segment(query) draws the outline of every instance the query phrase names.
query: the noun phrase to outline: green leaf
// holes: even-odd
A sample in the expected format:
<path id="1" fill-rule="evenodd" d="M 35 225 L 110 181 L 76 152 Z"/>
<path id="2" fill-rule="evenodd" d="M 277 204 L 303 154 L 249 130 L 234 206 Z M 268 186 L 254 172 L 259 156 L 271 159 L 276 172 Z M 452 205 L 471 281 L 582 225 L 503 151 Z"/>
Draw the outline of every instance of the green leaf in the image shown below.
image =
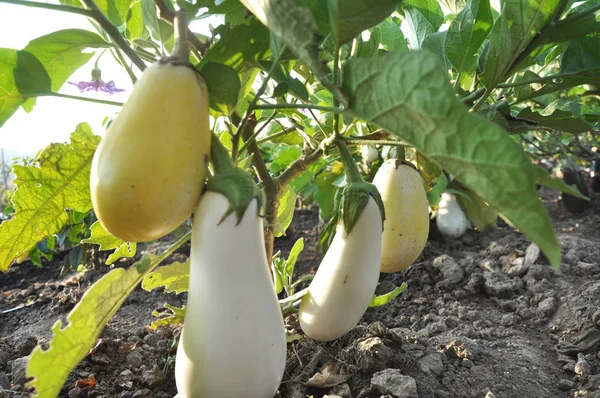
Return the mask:
<path id="1" fill-rule="evenodd" d="M 291 163 L 301 156 L 301 149 L 296 146 L 289 147 L 280 147 L 277 151 L 273 152 L 273 161 L 271 165 L 270 169 L 273 174 L 276 174 L 288 167 Z"/>
<path id="2" fill-rule="evenodd" d="M 0 271 L 6 271 L 14 259 L 34 247 L 37 242 L 50 235 L 57 234 L 67 223 L 69 219 L 66 209 L 87 213 L 92 207 L 89 188 L 89 175 L 93 155 L 100 138 L 93 134 L 89 125 L 83 123 L 78 125 L 75 132 L 71 134 L 71 144 L 51 144 L 39 155 L 38 162 L 30 166 L 15 165 L 13 169 L 17 177 L 15 181 L 17 189 L 12 199 L 17 216 L 0 224 Z"/>
<path id="3" fill-rule="evenodd" d="M 143 0 L 136 0 L 132 2 L 131 7 L 128 13 L 126 24 L 126 30 L 127 38 L 131 41 L 138 39 L 144 38 L 146 34 L 146 28 L 144 23 L 143 6 Z"/>
<path id="4" fill-rule="evenodd" d="M 403 7 L 412 7 L 418 10 L 420 14 L 424 16 L 426 20 L 430 23 L 434 31 L 438 31 L 440 27 L 441 27 L 445 20 L 444 14 L 440 6 L 436 0 L 404 0 L 402 4 Z"/>
<path id="5" fill-rule="evenodd" d="M 262 57 L 269 51 L 270 37 L 268 29 L 256 19 L 252 19 L 248 25 L 238 25 L 234 26 L 226 25 L 222 25 L 216 28 L 214 33 L 220 36 L 219 40 L 208 49 L 203 59 L 203 62 L 212 61 L 230 66 L 239 72 L 246 61 L 252 61 Z"/>
<path id="6" fill-rule="evenodd" d="M 234 69 L 230 66 L 210 61 L 202 65 L 200 73 L 206 83 L 208 88 L 211 107 L 216 110 L 228 114 L 234 109 L 237 104 L 239 93 L 241 89 L 241 83 L 238 75 Z"/>
<path id="7" fill-rule="evenodd" d="M 423 42 L 421 48 L 430 52 L 436 55 L 439 60 L 445 65 L 447 69 L 451 69 L 451 65 L 445 53 L 444 46 L 445 37 L 448 32 L 445 31 L 428 34 Z"/>
<path id="8" fill-rule="evenodd" d="M 18 51 L 10 49 L 0 48 L 0 127 L 16 112 L 20 105 L 24 103 L 25 99 L 17 89 L 13 71 L 17 65 L 17 57 Z"/>
<path id="9" fill-rule="evenodd" d="M 122 25 L 126 22 L 131 2 L 131 0 L 95 0 L 95 2 L 98 7 L 103 13 L 112 23 L 118 27 Z"/>
<path id="10" fill-rule="evenodd" d="M 497 217 L 497 212 L 482 200 L 474 193 L 469 191 L 461 190 L 461 195 L 457 195 L 458 202 L 468 219 L 473 225 L 476 228 L 480 231 L 484 231 L 496 227 Z"/>
<path id="11" fill-rule="evenodd" d="M 437 183 L 439 178 L 442 173 L 441 168 L 435 163 L 431 161 L 425 156 L 421 153 L 417 151 L 416 158 L 416 165 L 419 172 L 423 180 L 426 192 L 430 191 Z"/>
<path id="12" fill-rule="evenodd" d="M 542 43 L 555 43 L 582 37 L 594 33 L 600 32 L 600 10 L 598 7 L 599 1 L 592 2 L 588 1 L 571 11 L 567 17 L 561 20 L 550 30 L 544 33 L 542 39 Z"/>
<path id="13" fill-rule="evenodd" d="M 89 61 L 94 54 L 90 52 L 84 53 L 83 51 L 89 48 L 108 48 L 112 46 L 98 35 L 90 31 L 78 29 L 68 29 L 66 30 L 57 31 L 30 41 L 24 50 L 36 56 L 48 73 L 51 80 L 51 90 L 57 92 L 71 75 L 74 72 Z"/>
<path id="14" fill-rule="evenodd" d="M 436 30 L 432 24 L 427 20 L 426 16 L 421 13 L 417 8 L 410 6 L 404 7 L 405 15 L 405 19 L 408 29 L 408 40 L 412 49 L 418 49 L 422 48 L 424 40 L 430 35 L 436 32 Z"/>
<path id="15" fill-rule="evenodd" d="M 51 82 L 50 77 L 41 62 L 32 54 L 26 51 L 17 51 L 17 60 L 15 69 L 13 71 L 15 84 L 20 93 L 25 97 L 46 94 L 51 92 Z"/>
<path id="16" fill-rule="evenodd" d="M 522 101 L 551 93 L 560 90 L 566 89 L 585 84 L 600 84 L 600 67 L 583 70 L 566 75 L 560 75 L 555 78 L 549 76 L 547 80 L 516 87 L 515 92 L 519 101 Z M 530 71 L 526 71 L 522 78 L 518 79 L 517 82 L 522 81 L 524 82 L 534 80 L 539 80 L 540 76 Z"/>
<path id="17" fill-rule="evenodd" d="M 321 62 L 318 55 L 317 39 L 315 35 L 317 30 L 317 26 L 314 18 L 310 10 L 297 4 L 295 0 L 240 0 L 246 7 L 251 12 L 266 26 L 276 35 L 282 39 L 287 45 L 313 72 L 319 80 L 324 80 L 327 73 L 327 68 Z"/>
<path id="18" fill-rule="evenodd" d="M 34 397 L 46 398 L 57 397 L 66 381 L 69 374 L 82 359 L 87 355 L 105 326 L 146 274 L 162 261 L 162 257 L 156 257 L 146 254 L 140 261 L 126 270 L 122 268 L 114 269 L 93 284 L 85 293 L 78 304 L 71 310 L 64 324 L 62 320 L 57 320 L 52 329 L 53 335 L 46 351 L 39 344 L 33 351 L 27 365 L 27 377 L 35 378 L 27 385 L 36 388 L 37 392 Z"/>
<path id="19" fill-rule="evenodd" d="M 291 223 L 293 219 L 294 211 L 295 210 L 297 197 L 293 189 L 287 184 L 279 200 L 279 205 L 276 222 L 275 231 L 275 237 L 279 237 L 286 234 L 285 232 Z"/>
<path id="20" fill-rule="evenodd" d="M 333 216 L 336 211 L 334 204 L 335 203 L 334 199 L 338 188 L 334 183 L 343 173 L 343 171 L 333 170 L 331 171 L 324 171 L 317 176 L 316 181 L 317 188 L 314 195 L 314 199 L 318 203 L 323 218 L 327 219 Z"/>
<path id="21" fill-rule="evenodd" d="M 591 69 L 597 71 L 600 66 L 600 34 L 589 36 L 570 41 L 569 46 L 565 52 L 561 60 L 561 73 L 575 73 Z"/>
<path id="22" fill-rule="evenodd" d="M 306 7 L 310 10 L 317 25 L 316 33 L 321 36 L 326 36 L 332 32 L 331 27 L 329 14 L 328 7 L 324 5 L 323 0 L 297 0 L 298 4 L 302 6 Z"/>
<path id="23" fill-rule="evenodd" d="M 365 41 L 363 40 L 362 36 L 358 38 L 358 50 L 355 57 L 362 58 L 369 58 L 376 57 L 379 52 L 379 47 L 381 40 L 382 33 L 380 27 L 375 27 L 370 30 L 369 40 Z"/>
<path id="24" fill-rule="evenodd" d="M 555 130 L 577 134 L 591 130 L 593 126 L 581 116 L 572 114 L 572 111 L 566 111 L 561 109 L 559 101 L 555 101 L 538 113 L 529 108 L 525 108 L 518 113 L 517 118 L 535 122 L 541 125 Z"/>
<path id="25" fill-rule="evenodd" d="M 445 173 L 443 171 L 439 176 L 437 184 L 427 193 L 427 199 L 430 207 L 438 207 L 442 195 L 446 190 L 448 183 L 448 181 Z"/>
<path id="26" fill-rule="evenodd" d="M 407 53 L 390 53 L 373 60 L 361 59 L 351 60 L 345 65 L 343 88 L 350 97 L 349 111 L 357 117 L 372 123 L 402 138 L 453 175 L 462 183 L 510 220 L 525 234 L 538 244 L 554 266 L 560 265 L 560 249 L 547 213 L 537 194 L 533 169 L 525 153 L 499 126 L 488 122 L 480 116 L 469 112 L 455 95 L 444 68 L 434 55 L 424 51 L 415 51 Z"/>
<path id="27" fill-rule="evenodd" d="M 152 313 L 152 315 L 159 318 L 158 320 L 154 321 L 150 324 L 150 329 L 155 330 L 159 328 L 164 326 L 171 325 L 183 324 L 185 318 L 186 308 L 185 306 L 181 308 L 173 306 L 165 302 L 164 307 L 171 311 L 166 313 L 155 310 Z"/>
<path id="28" fill-rule="evenodd" d="M 439 0 L 439 3 L 443 4 L 447 10 L 448 10 L 453 14 L 458 14 L 465 7 L 467 0 Z"/>
<path id="29" fill-rule="evenodd" d="M 390 18 L 388 18 L 377 25 L 381 30 L 381 43 L 384 49 L 391 52 L 404 52 L 408 51 L 408 46 L 402 31 L 398 25 Z"/>
<path id="30" fill-rule="evenodd" d="M 569 194 L 576 197 L 583 199 L 590 199 L 585 196 L 579 191 L 576 186 L 571 186 L 567 185 L 564 181 L 560 179 L 554 178 L 542 167 L 538 165 L 534 165 L 534 170 L 536 178 L 536 182 L 545 187 L 558 191 Z"/>
<path id="31" fill-rule="evenodd" d="M 449 60 L 457 71 L 462 72 L 475 65 L 476 60 L 474 56 L 488 35 L 493 23 L 493 20 L 489 0 L 469 0 L 464 8 L 451 23 L 446 34 L 444 44 L 445 52 Z"/>
<path id="32" fill-rule="evenodd" d="M 501 16 L 493 26 L 490 37 L 491 44 L 488 56 L 484 66 L 484 71 L 480 78 L 485 87 L 491 88 L 504 79 L 518 57 L 527 46 L 548 23 L 553 17 L 559 6 L 561 0 L 504 0 Z"/>
<path id="33" fill-rule="evenodd" d="M 378 296 L 374 295 L 370 302 L 369 307 L 377 307 L 382 306 L 387 304 L 401 294 L 408 286 L 407 282 L 403 282 L 402 284 L 390 292 Z"/>
<path id="34" fill-rule="evenodd" d="M 339 46 L 350 41 L 361 32 L 379 23 L 391 14 L 400 0 L 327 0 L 330 16 L 330 23 L 333 28 L 333 36 Z"/>
<path id="35" fill-rule="evenodd" d="M 299 256 L 304 249 L 304 238 L 299 238 L 294 244 L 290 252 L 286 261 L 286 268 L 285 270 L 288 276 L 291 278 L 293 277 L 295 266 L 297 262 Z"/>
<path id="36" fill-rule="evenodd" d="M 125 257 L 132 257 L 135 255 L 137 246 L 136 242 L 126 242 L 112 235 L 101 225 L 99 221 L 95 221 L 90 228 L 90 237 L 81 241 L 81 243 L 90 243 L 100 245 L 99 250 L 103 251 L 108 250 L 116 249 L 108 258 L 105 265 L 110 265 L 119 259 Z"/>
<path id="37" fill-rule="evenodd" d="M 190 263 L 189 259 L 184 262 L 177 262 L 164 266 L 158 268 L 144 277 L 141 285 L 144 290 L 149 291 L 157 288 L 164 287 L 166 292 L 169 293 L 175 292 L 177 294 L 188 291 L 189 285 Z"/>

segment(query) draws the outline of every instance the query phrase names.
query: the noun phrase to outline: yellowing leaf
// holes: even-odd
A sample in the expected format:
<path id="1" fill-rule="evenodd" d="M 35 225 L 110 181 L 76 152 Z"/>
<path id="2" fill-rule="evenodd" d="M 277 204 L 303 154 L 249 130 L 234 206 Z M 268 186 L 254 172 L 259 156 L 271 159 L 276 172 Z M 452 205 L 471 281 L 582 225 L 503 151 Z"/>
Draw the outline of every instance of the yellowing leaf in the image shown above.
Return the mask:
<path id="1" fill-rule="evenodd" d="M 131 257 L 135 256 L 137 244 L 134 242 L 126 242 L 112 235 L 101 225 L 99 221 L 96 221 L 91 227 L 91 235 L 89 238 L 82 240 L 82 243 L 91 243 L 99 245 L 99 249 L 102 251 L 116 249 L 107 259 L 106 264 L 110 265 L 122 257 Z"/>
<path id="2" fill-rule="evenodd" d="M 177 262 L 159 268 L 145 277 L 142 282 L 142 288 L 148 291 L 164 286 L 167 293 L 175 292 L 177 294 L 188 290 L 189 280 L 189 270 L 190 264 L 189 259 L 183 263 Z"/>
<path id="3" fill-rule="evenodd" d="M 58 233 L 68 221 L 68 215 L 65 209 L 86 213 L 92 208 L 89 189 L 89 177 L 92 158 L 100 138 L 93 134 L 88 124 L 82 123 L 77 126 L 76 131 L 71 134 L 71 144 L 51 144 L 40 154 L 37 165 L 29 166 L 14 166 L 16 177 L 15 184 L 17 188 L 12 200 L 16 211 L 13 218 L 0 224 L 0 271 L 6 271 L 14 260 L 32 248 L 45 237 Z"/>
<path id="4" fill-rule="evenodd" d="M 168 313 L 161 313 L 156 310 L 153 311 L 152 315 L 161 318 L 151 323 L 150 327 L 153 331 L 160 327 L 172 324 L 182 324 L 185 318 L 185 306 L 181 308 L 173 306 L 169 304 L 164 304 L 164 307 L 171 311 Z"/>

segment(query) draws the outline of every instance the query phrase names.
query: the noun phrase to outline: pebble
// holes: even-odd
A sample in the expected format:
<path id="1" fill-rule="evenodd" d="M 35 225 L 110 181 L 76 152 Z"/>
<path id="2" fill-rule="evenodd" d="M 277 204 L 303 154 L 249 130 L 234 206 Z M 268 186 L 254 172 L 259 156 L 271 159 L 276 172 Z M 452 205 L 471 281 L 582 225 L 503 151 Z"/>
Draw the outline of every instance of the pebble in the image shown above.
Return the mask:
<path id="1" fill-rule="evenodd" d="M 91 358 L 92 363 L 103 366 L 107 366 L 111 364 L 111 362 L 107 355 L 106 355 L 102 353 L 98 353 L 94 355 Z"/>
<path id="2" fill-rule="evenodd" d="M 82 389 L 78 387 L 75 387 L 68 392 L 68 397 L 71 398 L 77 398 L 81 397 L 82 393 Z"/>
<path id="3" fill-rule="evenodd" d="M 436 390 L 434 393 L 435 398 L 449 398 L 451 397 L 450 394 L 443 390 Z"/>
<path id="4" fill-rule="evenodd" d="M 10 389 L 10 382 L 5 372 L 0 372 L 0 390 L 4 389 L 6 390 Z"/>
<path id="5" fill-rule="evenodd" d="M 155 364 L 152 369 L 144 371 L 142 375 L 142 378 L 145 384 L 152 388 L 156 387 L 161 384 L 164 380 L 165 376 L 161 369 Z"/>
<path id="6" fill-rule="evenodd" d="M 38 343 L 37 339 L 33 336 L 29 336 L 25 338 L 25 339 L 18 347 L 17 349 L 19 352 L 21 356 L 26 356 L 30 355 L 32 351 L 36 346 Z"/>
<path id="7" fill-rule="evenodd" d="M 527 273 L 529 271 L 530 265 L 528 264 L 523 263 L 523 264 L 513 266 L 509 268 L 507 272 L 508 276 L 513 277 L 521 277 Z"/>
<path id="8" fill-rule="evenodd" d="M 420 359 L 419 363 L 423 369 L 426 369 L 432 373 L 438 376 L 442 374 L 444 370 L 444 366 L 442 360 L 441 354 L 437 353 L 432 353 L 434 354 L 429 354 Z"/>
<path id="9" fill-rule="evenodd" d="M 510 313 L 511 314 L 506 314 L 501 317 L 500 324 L 503 326 L 513 326 L 517 324 L 519 320 L 519 318 L 516 314 Z"/>
<path id="10" fill-rule="evenodd" d="M 126 359 L 128 363 L 134 367 L 139 368 L 143 363 L 143 358 L 142 354 L 138 351 L 132 351 L 127 355 Z"/>
<path id="11" fill-rule="evenodd" d="M 594 323 L 599 324 L 600 324 L 600 309 L 595 312 L 594 313 L 591 317 L 591 319 Z"/>
<path id="12" fill-rule="evenodd" d="M 382 394 L 390 394 L 397 398 L 419 398 L 417 390 L 417 385 L 415 379 L 409 376 L 403 375 L 401 373 L 398 369 L 386 369 L 382 371 L 374 374 L 371 380 L 371 385 Z"/>
<path id="13" fill-rule="evenodd" d="M 565 391 L 569 391 L 574 388 L 576 386 L 574 382 L 570 380 L 565 379 L 561 379 L 559 382 L 558 387 L 560 390 Z"/>
<path id="14" fill-rule="evenodd" d="M 518 290 L 522 287 L 522 282 L 519 278 L 511 279 L 505 274 L 498 272 L 489 272 L 487 271 L 483 273 L 484 283 L 484 288 L 487 294 L 491 296 L 504 297 L 508 297 L 514 292 Z"/>
<path id="15" fill-rule="evenodd" d="M 137 391 L 130 397 L 133 398 L 141 398 L 150 397 L 152 394 L 150 390 L 148 389 L 144 389 L 142 390 Z"/>
<path id="16" fill-rule="evenodd" d="M 540 249 L 534 242 L 527 247 L 525 255 L 524 264 L 526 264 L 529 266 L 533 265 L 537 260 L 539 257 L 540 253 Z"/>
<path id="17" fill-rule="evenodd" d="M 27 379 L 26 376 L 26 372 L 27 364 L 30 356 L 26 356 L 14 360 L 11 367 L 12 380 L 12 384 L 17 385 L 24 385 Z"/>
<path id="18" fill-rule="evenodd" d="M 542 300 L 538 305 L 538 309 L 543 315 L 548 316 L 552 315 L 556 309 L 556 299 L 552 297 L 550 297 Z"/>

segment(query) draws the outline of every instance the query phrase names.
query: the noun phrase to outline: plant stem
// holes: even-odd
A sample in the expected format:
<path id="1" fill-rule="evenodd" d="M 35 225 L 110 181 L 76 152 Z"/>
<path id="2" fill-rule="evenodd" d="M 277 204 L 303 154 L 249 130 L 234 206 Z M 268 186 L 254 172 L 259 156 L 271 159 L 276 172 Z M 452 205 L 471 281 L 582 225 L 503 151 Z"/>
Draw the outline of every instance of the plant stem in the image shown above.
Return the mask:
<path id="1" fill-rule="evenodd" d="M 308 168 L 312 164 L 319 160 L 323 154 L 322 148 L 321 150 L 320 148 L 307 155 L 301 157 L 297 159 L 285 170 L 277 177 L 278 185 L 279 183 L 280 188 L 284 188 L 286 186 L 295 178 Z"/>
<path id="2" fill-rule="evenodd" d="M 144 72 L 146 65 L 125 39 L 123 37 L 116 26 L 110 22 L 110 21 L 102 12 L 95 3 L 94 0 L 81 0 L 82 3 L 88 8 L 91 13 L 91 17 L 103 28 L 116 45 L 118 45 L 123 51 L 140 70 Z"/>
<path id="3" fill-rule="evenodd" d="M 158 11 L 159 17 L 174 26 L 175 13 L 169 9 L 167 5 L 164 0 L 155 0 L 155 4 Z M 190 43 L 192 47 L 202 55 L 208 50 L 209 43 L 202 43 L 194 33 L 188 29 L 187 36 Z"/>
<path id="4" fill-rule="evenodd" d="M 564 74 L 559 74 L 541 77 L 539 78 L 510 83 L 498 84 L 497 83 L 496 88 L 507 88 L 519 86 L 524 85 L 539 83 L 543 83 L 554 79 L 558 79 L 572 76 L 577 74 L 575 73 L 562 73 Z"/>
<path id="5" fill-rule="evenodd" d="M 274 134 L 272 134 L 264 138 L 256 140 L 256 142 L 260 144 L 261 143 L 271 141 L 271 140 L 288 134 L 293 133 L 297 130 L 296 129 L 295 127 L 291 127 Z"/>
<path id="6" fill-rule="evenodd" d="M 482 88 L 479 89 L 460 99 L 463 103 L 467 104 L 480 98 L 485 93 L 486 89 L 482 87 Z"/>
<path id="7" fill-rule="evenodd" d="M 252 160 L 253 166 L 263 186 L 265 197 L 264 207 L 265 211 L 264 218 L 265 216 L 266 225 L 264 229 L 265 247 L 270 266 L 274 250 L 274 240 L 275 236 L 274 227 L 277 218 L 277 214 L 279 206 L 279 199 L 281 192 L 279 183 L 277 179 L 272 178 L 261 154 L 260 149 L 255 140 L 248 145 L 248 150 L 253 156 Z M 256 128 L 257 122 L 254 116 L 249 116 L 246 123 L 243 125 L 244 129 L 240 131 L 244 140 L 248 141 Z"/>
<path id="8" fill-rule="evenodd" d="M 215 174 L 219 171 L 234 168 L 235 166 L 227 150 L 223 145 L 218 137 L 213 131 L 211 139 L 211 161 L 213 165 L 215 170 Z"/>
<path id="9" fill-rule="evenodd" d="M 90 98 L 59 93 L 52 92 L 50 93 L 46 93 L 35 95 L 28 95 L 28 97 L 39 97 L 48 96 L 69 99 L 78 100 L 82 101 L 95 103 L 102 104 L 118 106 L 122 106 L 125 104 L 118 102 L 105 100 Z"/>
<path id="10" fill-rule="evenodd" d="M 175 46 L 172 54 L 181 59 L 189 63 L 189 55 L 188 26 L 188 17 L 187 12 L 179 10 L 180 11 L 175 12 L 174 23 L 174 30 Z"/>
<path id="11" fill-rule="evenodd" d="M 64 5 L 45 3 L 26 0 L 0 0 L 0 3 L 4 3 L 8 4 L 19 5 L 56 11 L 72 13 L 81 15 L 92 18 L 93 16 L 91 11 L 80 7 L 77 7 Z"/>
<path id="12" fill-rule="evenodd" d="M 130 66 L 129 66 L 121 53 L 122 52 L 118 49 L 111 49 L 111 52 L 115 57 L 122 65 L 126 70 L 133 84 L 135 84 L 137 80 L 137 78 L 133 72 Z"/>
<path id="13" fill-rule="evenodd" d="M 244 152 L 247 148 L 252 142 L 256 141 L 256 137 L 260 134 L 269 123 L 271 121 L 274 119 L 278 112 L 276 110 L 259 129 L 255 131 L 249 139 L 245 141 L 244 145 L 238 150 L 233 158 L 237 158 L 239 155 L 244 153 Z"/>
<path id="14" fill-rule="evenodd" d="M 334 57 L 333 80 L 334 85 L 339 85 L 339 56 L 340 50 L 339 45 L 336 48 Z M 334 113 L 334 133 L 337 138 L 340 134 L 340 113 Z M 333 101 L 334 106 L 337 107 L 339 106 L 339 101 L 335 95 Z"/>
<path id="15" fill-rule="evenodd" d="M 472 107 L 470 111 L 472 112 L 476 112 L 486 101 L 488 97 L 489 98 L 491 94 L 491 90 L 488 90 L 486 87 L 485 90 L 482 96 L 478 102 Z"/>
<path id="16" fill-rule="evenodd" d="M 341 160 L 344 166 L 346 177 L 349 183 L 359 182 L 363 181 L 362 177 L 358 168 L 352 157 L 352 156 L 345 143 L 341 140 L 336 140 L 336 145 L 339 151 Z"/>

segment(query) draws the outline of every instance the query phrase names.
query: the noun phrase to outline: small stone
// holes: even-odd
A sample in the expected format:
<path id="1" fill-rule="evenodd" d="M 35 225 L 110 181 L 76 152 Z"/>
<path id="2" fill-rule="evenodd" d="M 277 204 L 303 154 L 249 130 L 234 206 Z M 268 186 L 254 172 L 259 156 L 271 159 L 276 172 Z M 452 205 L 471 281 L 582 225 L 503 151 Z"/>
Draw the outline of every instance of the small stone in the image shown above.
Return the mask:
<path id="1" fill-rule="evenodd" d="M 402 375 L 398 369 L 386 369 L 382 371 L 374 374 L 371 380 L 371 385 L 382 394 L 390 394 L 397 398 L 419 398 L 415 379 L 409 376 Z"/>
<path id="2" fill-rule="evenodd" d="M 138 351 L 132 351 L 127 355 L 126 359 L 128 363 L 134 367 L 139 368 L 143 363 L 143 358 L 142 354 Z"/>
<path id="3" fill-rule="evenodd" d="M 37 338 L 33 336 L 28 336 L 18 347 L 17 349 L 22 356 L 26 356 L 30 355 L 32 351 L 36 346 L 38 343 Z"/>
<path id="4" fill-rule="evenodd" d="M 570 390 L 575 388 L 576 384 L 572 381 L 567 379 L 561 379 L 559 382 L 558 387 L 560 390 L 565 391 L 570 391 Z"/>
<path id="5" fill-rule="evenodd" d="M 530 266 L 532 265 L 536 262 L 539 257 L 540 253 L 540 249 L 535 243 L 531 243 L 526 250 L 525 258 L 523 263 L 528 265 L 526 266 Z"/>
<path id="6" fill-rule="evenodd" d="M 548 297 L 550 298 L 543 299 L 538 305 L 538 309 L 543 315 L 548 316 L 552 315 L 554 312 L 556 308 L 556 299 L 552 297 Z"/>
<path id="7" fill-rule="evenodd" d="M 508 276 L 502 273 L 498 272 L 483 272 L 484 283 L 484 287 L 487 294 L 491 296 L 504 297 L 508 297 L 514 292 L 518 290 L 522 284 L 521 280 L 516 278 L 514 279 L 509 278 Z M 517 281 L 521 282 L 520 285 Z"/>
<path id="8" fill-rule="evenodd" d="M 68 392 L 68 397 L 71 398 L 77 398 L 81 397 L 82 393 L 82 389 L 78 387 L 76 387 L 74 388 Z"/>
<path id="9" fill-rule="evenodd" d="M 163 338 L 161 335 L 156 332 L 152 333 L 148 333 L 143 339 L 144 344 L 146 344 L 153 347 Z"/>
<path id="10" fill-rule="evenodd" d="M 17 385 L 15 384 L 24 385 L 27 379 L 26 375 L 26 371 L 27 365 L 29 358 L 29 356 L 25 356 L 14 360 L 11 367 L 12 380 L 12 384 Z"/>
<path id="11" fill-rule="evenodd" d="M 461 365 L 463 367 L 469 369 L 473 367 L 473 362 L 467 358 L 466 358 L 462 360 Z"/>
<path id="12" fill-rule="evenodd" d="M 450 394 L 443 390 L 436 390 L 434 393 L 435 398 L 449 398 L 451 397 Z"/>
<path id="13" fill-rule="evenodd" d="M 147 370 L 143 372 L 142 377 L 143 381 L 151 388 L 157 387 L 159 385 L 164 381 L 165 376 L 161 369 L 155 364 L 151 370 Z"/>
<path id="14" fill-rule="evenodd" d="M 434 354 L 429 354 L 425 356 L 419 360 L 419 364 L 424 368 L 425 368 L 432 373 L 436 375 L 440 375 L 444 372 L 444 367 L 440 353 L 432 353 Z"/>
<path id="15" fill-rule="evenodd" d="M 595 312 L 594 313 L 591 317 L 591 318 L 593 322 L 598 324 L 600 321 L 600 309 Z"/>
<path id="16" fill-rule="evenodd" d="M 462 300 L 467 298 L 467 294 L 465 290 L 459 288 L 454 291 L 454 295 L 457 300 Z"/>
<path id="17" fill-rule="evenodd" d="M 496 398 L 495 394 L 493 394 L 490 390 L 485 396 L 485 398 Z"/>
<path id="18" fill-rule="evenodd" d="M 5 372 L 0 372 L 0 390 L 4 389 L 6 390 L 10 389 L 10 382 Z"/>
<path id="19" fill-rule="evenodd" d="M 434 259 L 433 266 L 439 270 L 442 274 L 444 280 L 450 283 L 458 284 L 465 276 L 464 271 L 456 261 L 451 257 L 446 255 L 442 255 Z"/>
<path id="20" fill-rule="evenodd" d="M 150 390 L 148 389 L 142 389 L 144 390 L 139 390 L 135 392 L 132 396 L 132 398 L 143 398 L 150 397 L 152 394 Z"/>
<path id="21" fill-rule="evenodd" d="M 529 270 L 524 278 L 527 279 L 532 279 L 541 280 L 545 278 L 549 277 L 549 272 L 542 265 L 538 264 L 532 264 L 529 269 Z"/>
<path id="22" fill-rule="evenodd" d="M 527 283 L 528 290 L 532 293 L 537 294 L 542 294 L 548 291 L 553 289 L 553 288 L 552 284 L 545 278 L 540 281 L 536 281 L 532 279 L 529 279 Z"/>
<path id="23" fill-rule="evenodd" d="M 518 316 L 513 313 L 509 313 L 511 314 L 506 314 L 501 317 L 500 324 L 503 326 L 513 326 L 517 324 L 518 322 Z"/>
<path id="24" fill-rule="evenodd" d="M 524 275 L 529 271 L 530 265 L 528 264 L 523 263 L 523 264 L 513 266 L 509 268 L 507 272 L 508 276 L 513 277 L 520 277 Z"/>
<path id="25" fill-rule="evenodd" d="M 111 364 L 111 362 L 109 358 L 105 354 L 101 353 L 94 354 L 91 358 L 92 363 L 103 366 L 107 366 Z"/>
<path id="26" fill-rule="evenodd" d="M 482 273 L 476 272 L 470 275 L 467 283 L 464 287 L 464 289 L 467 293 L 472 295 L 480 293 L 480 292 L 483 288 L 484 284 L 484 279 Z"/>
<path id="27" fill-rule="evenodd" d="M 131 391 L 123 391 L 116 397 L 119 398 L 132 398 L 133 394 Z"/>

